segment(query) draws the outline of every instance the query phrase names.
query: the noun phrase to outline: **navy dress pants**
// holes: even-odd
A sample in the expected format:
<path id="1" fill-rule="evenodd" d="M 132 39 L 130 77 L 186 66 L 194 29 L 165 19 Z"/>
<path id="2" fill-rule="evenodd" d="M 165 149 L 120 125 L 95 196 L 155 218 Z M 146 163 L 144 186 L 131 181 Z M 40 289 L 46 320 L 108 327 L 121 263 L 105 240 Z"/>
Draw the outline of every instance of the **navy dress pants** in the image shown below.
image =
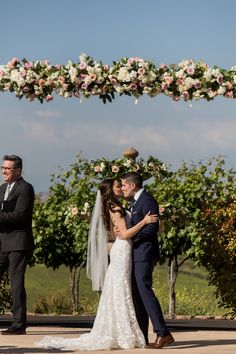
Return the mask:
<path id="1" fill-rule="evenodd" d="M 148 331 L 149 319 L 150 317 L 153 327 L 154 331 L 160 336 L 166 336 L 170 334 L 169 330 L 166 326 L 161 307 L 159 301 L 155 295 L 152 286 L 152 274 L 154 266 L 153 262 L 137 262 L 133 261 L 132 280 L 132 293 L 134 305 L 136 313 L 137 320 L 146 340 L 147 345 L 148 343 Z"/>

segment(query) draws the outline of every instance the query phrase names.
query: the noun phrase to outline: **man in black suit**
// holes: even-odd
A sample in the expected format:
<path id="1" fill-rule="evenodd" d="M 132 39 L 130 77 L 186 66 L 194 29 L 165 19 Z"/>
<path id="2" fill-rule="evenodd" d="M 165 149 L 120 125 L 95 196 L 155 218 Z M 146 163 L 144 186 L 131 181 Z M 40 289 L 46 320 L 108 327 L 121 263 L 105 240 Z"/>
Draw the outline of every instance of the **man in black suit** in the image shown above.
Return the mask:
<path id="1" fill-rule="evenodd" d="M 157 333 L 157 338 L 155 342 L 155 347 L 159 349 L 174 342 L 174 339 L 167 327 L 165 323 L 160 304 L 153 291 L 152 286 L 152 273 L 159 256 L 159 250 L 157 234 L 158 232 L 158 223 L 151 223 L 144 226 L 142 230 L 137 233 L 132 239 L 133 243 L 133 259 L 132 282 L 132 288 L 133 300 L 137 318 L 140 327 L 148 345 L 148 326 L 150 317 L 155 332 Z M 142 179 L 140 175 L 134 172 L 129 172 L 122 177 L 122 190 L 126 199 L 132 199 L 131 222 L 132 226 L 140 222 L 148 212 L 159 215 L 159 206 L 155 199 L 146 191 L 142 188 Z"/>
<path id="2" fill-rule="evenodd" d="M 6 270 L 9 269 L 13 310 L 13 324 L 8 328 L 0 333 L 6 335 L 25 334 L 26 326 L 26 294 L 24 282 L 27 263 L 33 247 L 32 220 L 32 215 L 34 200 L 34 190 L 31 184 L 27 183 L 21 176 L 22 170 L 22 159 L 15 155 L 4 155 L 3 162 L 1 167 L 2 173 L 5 183 L 0 186 L 0 280 Z"/>

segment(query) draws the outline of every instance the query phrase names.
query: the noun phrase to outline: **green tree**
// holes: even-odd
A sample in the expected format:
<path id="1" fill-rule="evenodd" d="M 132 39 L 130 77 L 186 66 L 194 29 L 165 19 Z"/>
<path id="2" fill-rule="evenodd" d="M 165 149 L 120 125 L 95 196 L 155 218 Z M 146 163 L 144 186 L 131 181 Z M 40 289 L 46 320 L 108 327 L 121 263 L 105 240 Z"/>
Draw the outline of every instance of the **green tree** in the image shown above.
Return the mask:
<path id="1" fill-rule="evenodd" d="M 6 274 L 4 274 L 0 282 L 0 313 L 4 313 L 6 309 L 7 310 L 10 310 L 11 308 L 12 303 L 11 302 L 11 295 L 9 286 L 9 282 L 8 275 Z"/>
<path id="2" fill-rule="evenodd" d="M 235 192 L 235 178 L 233 170 L 225 170 L 225 161 L 221 156 L 210 159 L 206 164 L 200 163 L 187 165 L 185 162 L 175 173 L 160 182 L 160 180 L 156 180 L 148 187 L 152 192 L 160 204 L 161 218 L 164 218 L 164 226 L 161 231 L 159 236 L 162 256 L 161 263 L 167 260 L 168 266 L 168 279 L 170 291 L 169 300 L 169 317 L 175 317 L 175 304 L 176 300 L 175 291 L 175 284 L 180 266 L 189 258 L 193 259 L 197 264 L 203 263 L 203 258 L 211 257 L 207 248 L 203 248 L 202 240 L 207 236 L 207 231 L 204 227 L 204 220 L 203 215 L 206 209 L 214 209 L 217 200 L 227 201 L 231 200 Z"/>
<path id="3" fill-rule="evenodd" d="M 73 313 L 78 313 L 79 309 L 78 298 L 80 271 L 85 264 L 87 252 L 87 241 L 88 235 L 90 214 L 94 203 L 95 194 L 93 190 L 93 185 L 90 181 L 89 177 L 85 177 L 81 170 L 81 165 L 86 161 L 78 156 L 76 163 L 67 171 L 60 170 L 58 174 L 52 176 L 49 193 L 45 201 L 40 197 L 36 198 L 33 221 L 33 228 L 36 246 L 34 256 L 36 262 L 44 264 L 48 267 L 55 269 L 62 265 L 68 266 L 70 273 L 70 281 L 69 279 L 71 301 Z"/>
<path id="4" fill-rule="evenodd" d="M 230 315 L 235 316 L 236 314 L 236 195 L 230 200 L 217 200 L 213 208 L 206 208 L 204 213 L 201 227 L 201 231 L 204 236 L 201 241 L 201 248 L 203 252 L 201 256 L 201 262 L 206 268 L 209 274 L 209 283 L 216 286 L 216 295 L 219 300 L 220 306 L 226 309 Z"/>

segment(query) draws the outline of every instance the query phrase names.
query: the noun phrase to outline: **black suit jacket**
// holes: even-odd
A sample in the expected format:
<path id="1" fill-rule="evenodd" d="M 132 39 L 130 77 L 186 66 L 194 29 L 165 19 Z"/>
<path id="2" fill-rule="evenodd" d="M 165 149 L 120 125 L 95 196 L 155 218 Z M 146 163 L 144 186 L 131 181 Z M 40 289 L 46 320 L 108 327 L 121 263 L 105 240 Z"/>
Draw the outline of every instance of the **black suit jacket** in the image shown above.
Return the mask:
<path id="1" fill-rule="evenodd" d="M 21 177 L 20 179 L 16 181 L 6 201 L 4 201 L 4 195 L 7 187 L 7 183 L 2 184 L 0 187 L 0 207 L 1 205 L 0 214 L 0 251 L 10 251 L 31 250 L 34 244 L 32 230 L 32 216 L 34 200 L 34 190 L 32 186 Z"/>
<path id="2" fill-rule="evenodd" d="M 159 222 L 145 225 L 132 239 L 133 243 L 133 261 L 147 261 L 154 262 L 158 260 L 159 256 L 158 234 Z M 147 192 L 144 189 L 135 204 L 132 210 L 131 217 L 131 222 L 132 226 L 140 222 L 149 211 L 153 214 L 159 215 L 159 207 L 157 202 L 152 195 Z"/>

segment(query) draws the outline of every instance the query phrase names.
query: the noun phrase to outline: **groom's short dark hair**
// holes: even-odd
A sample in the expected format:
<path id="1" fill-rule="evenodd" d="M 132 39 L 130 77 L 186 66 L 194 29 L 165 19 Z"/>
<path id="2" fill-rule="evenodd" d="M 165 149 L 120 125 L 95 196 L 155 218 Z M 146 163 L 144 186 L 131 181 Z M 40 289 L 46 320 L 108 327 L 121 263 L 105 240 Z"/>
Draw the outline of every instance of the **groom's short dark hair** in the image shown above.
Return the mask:
<path id="1" fill-rule="evenodd" d="M 122 177 L 122 179 L 124 179 L 129 183 L 134 183 L 137 188 L 142 188 L 143 182 L 141 175 L 137 174 L 139 173 L 133 172 L 129 172 L 125 173 Z"/>

